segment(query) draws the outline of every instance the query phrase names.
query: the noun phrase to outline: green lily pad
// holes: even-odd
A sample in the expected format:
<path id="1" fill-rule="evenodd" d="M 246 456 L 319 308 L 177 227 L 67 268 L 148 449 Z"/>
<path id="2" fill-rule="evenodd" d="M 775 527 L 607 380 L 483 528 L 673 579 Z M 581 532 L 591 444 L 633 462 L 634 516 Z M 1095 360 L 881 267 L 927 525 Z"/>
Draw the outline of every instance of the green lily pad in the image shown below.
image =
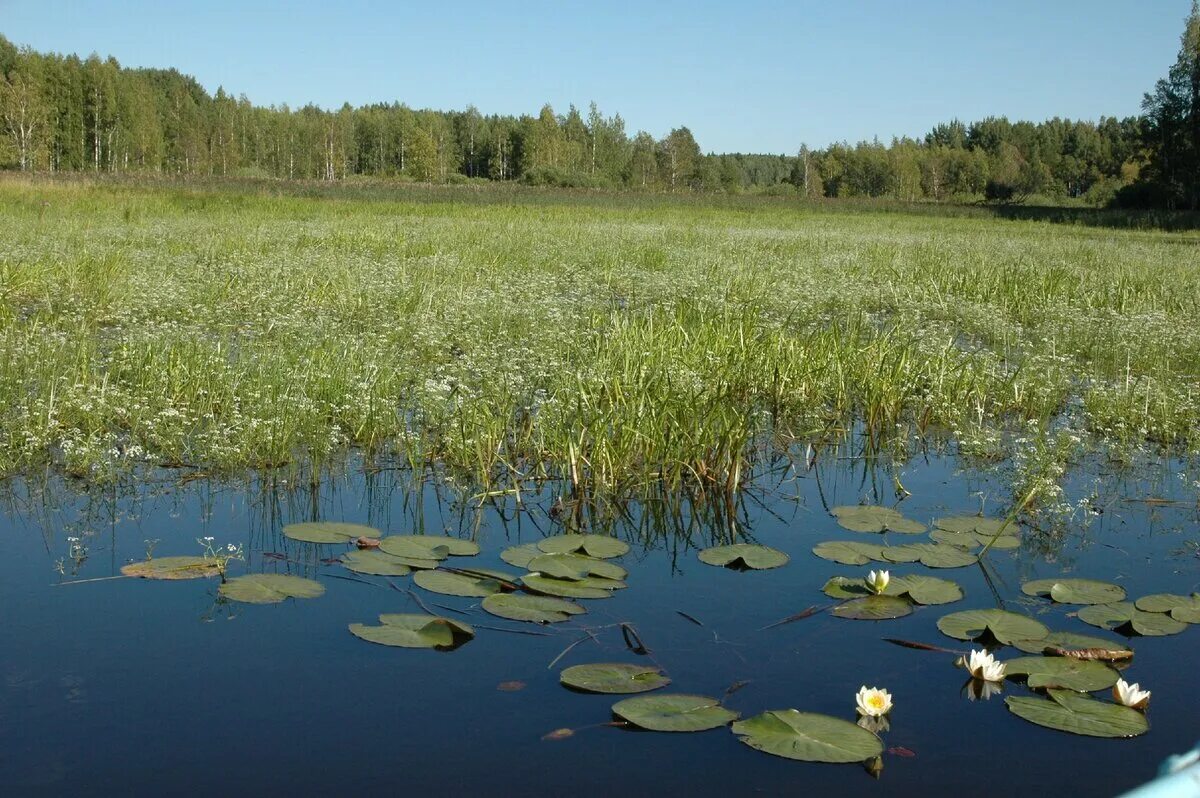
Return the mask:
<path id="1" fill-rule="evenodd" d="M 534 573 L 523 575 L 519 581 L 528 589 L 545 595 L 584 599 L 598 599 L 609 598 L 614 590 L 626 587 L 626 583 L 616 580 L 603 579 L 596 577 L 588 577 L 579 580 L 557 579 Z"/>
<path id="2" fill-rule="evenodd" d="M 183 580 L 216 576 L 220 572 L 215 560 L 197 556 L 168 556 L 127 564 L 120 569 L 123 576 L 159 580 Z"/>
<path id="3" fill-rule="evenodd" d="M 772 548 L 755 544 L 733 544 L 712 547 L 701 550 L 698 554 L 699 559 L 706 564 L 738 570 L 754 570 L 771 569 L 783 566 L 790 560 L 787 554 Z"/>
<path id="4" fill-rule="evenodd" d="M 1006 672 L 1009 676 L 1023 675 L 1027 677 L 1027 684 L 1033 688 L 1055 687 L 1084 692 L 1106 689 L 1113 686 L 1119 678 L 1118 672 L 1103 663 L 1067 657 L 1032 656 L 1013 659 L 1005 662 Z"/>
<path id="5" fill-rule="evenodd" d="M 379 548 L 394 555 L 441 560 L 448 556 L 476 556 L 480 550 L 478 545 L 472 541 L 447 536 L 433 535 L 400 535 L 382 538 Z"/>
<path id="6" fill-rule="evenodd" d="M 1170 594 L 1156 594 L 1140 598 L 1134 603 L 1137 609 L 1148 612 L 1168 613 L 1174 620 L 1191 624 L 1200 624 L 1200 594 L 1185 596 Z"/>
<path id="7" fill-rule="evenodd" d="M 284 574 L 251 574 L 234 578 L 222 584 L 218 590 L 220 595 L 231 600 L 245 603 L 258 604 L 278 603 L 290 598 L 315 598 L 324 594 L 326 588 L 320 583 L 310 579 Z"/>
<path id="8" fill-rule="evenodd" d="M 992 541 L 992 537 L 975 532 L 964 532 L 935 529 L 930 534 L 931 539 L 937 542 L 972 549 L 986 545 Z M 999 535 L 990 548 L 998 550 L 1009 550 L 1018 548 L 1020 544 L 1019 538 L 1012 535 Z"/>
<path id="9" fill-rule="evenodd" d="M 961 588 L 954 582 L 934 577 L 919 575 L 892 576 L 882 595 L 900 597 L 906 596 L 914 603 L 924 605 L 935 605 L 951 603 L 961 599 L 963 595 Z M 836 576 L 828 580 L 823 589 L 827 596 L 837 599 L 851 599 L 874 595 L 873 589 L 868 586 L 864 578 Z"/>
<path id="10" fill-rule="evenodd" d="M 379 616 L 380 626 L 372 626 L 356 623 L 348 625 L 350 632 L 359 638 L 382 645 L 410 648 L 429 648 L 443 650 L 456 648 L 474 637 L 474 629 L 467 624 L 447 618 L 421 614 L 384 614 Z"/>
<path id="11" fill-rule="evenodd" d="M 847 600 L 874 595 L 874 591 L 867 585 L 865 579 L 854 577 L 834 576 L 827 581 L 822 589 L 825 594 L 833 599 Z"/>
<path id="12" fill-rule="evenodd" d="M 485 576 L 473 576 L 438 569 L 419 571 L 413 575 L 413 581 L 425 590 L 445 595 L 468 597 L 484 597 L 502 592 L 501 581 Z"/>
<path id="13" fill-rule="evenodd" d="M 884 561 L 883 553 L 884 547 L 880 545 L 867 543 L 838 541 L 828 541 L 820 543 L 812 549 L 813 554 L 824 559 L 847 565 L 865 565 L 872 561 Z"/>
<path id="14" fill-rule="evenodd" d="M 1105 638 L 1068 632 L 1051 632 L 1044 638 L 1033 640 L 1019 640 L 1012 643 L 1015 647 L 1024 652 L 1032 654 L 1041 654 L 1049 647 L 1059 648 L 1069 650 L 1081 650 L 1098 649 L 1114 651 L 1130 650 L 1126 644 Z"/>
<path id="15" fill-rule="evenodd" d="M 371 538 L 379 538 L 382 533 L 374 527 L 359 524 L 335 522 L 307 522 L 285 525 L 281 531 L 288 538 L 299 541 L 317 544 L 343 544 L 348 543 L 360 537 Z"/>
<path id="16" fill-rule="evenodd" d="M 411 572 L 411 567 L 400 559 L 374 549 L 350 551 L 342 555 L 340 559 L 342 563 L 347 569 L 360 574 L 387 576 L 405 576 Z"/>
<path id="17" fill-rule="evenodd" d="M 629 550 L 629 546 L 624 542 L 609 536 L 592 534 L 568 534 L 544 539 L 536 544 L 542 552 L 550 554 L 580 552 L 588 556 L 601 559 L 608 559 L 625 555 Z"/>
<path id="18" fill-rule="evenodd" d="M 511 547 L 502 550 L 499 556 L 505 562 L 519 568 L 527 568 L 529 563 L 536 557 L 540 556 L 544 553 L 533 543 L 529 543 Z"/>
<path id="19" fill-rule="evenodd" d="M 852 599 L 836 606 L 830 611 L 832 615 L 842 618 L 856 620 L 888 620 L 906 616 L 912 613 L 913 607 L 912 603 L 906 599 L 887 595 L 873 595 L 865 597 Z"/>
<path id="20" fill-rule="evenodd" d="M 534 571 L 555 578 L 581 580 L 590 575 L 606 579 L 621 580 L 626 579 L 627 571 L 614 563 L 574 553 L 552 554 L 543 554 L 538 550 L 538 555 L 530 559 L 525 566 L 530 571 Z"/>
<path id="21" fill-rule="evenodd" d="M 1044 579 L 1027 582 L 1022 587 L 1022 593 L 1031 596 L 1048 596 L 1058 603 L 1090 605 L 1095 604 L 1107 604 L 1122 601 L 1125 597 L 1125 589 L 1113 584 L 1089 579 Z"/>
<path id="22" fill-rule="evenodd" d="M 884 548 L 882 554 L 887 561 L 902 563 L 918 561 L 930 568 L 958 568 L 975 564 L 978 558 L 973 553 L 957 546 L 941 543 L 916 543 Z"/>
<path id="23" fill-rule="evenodd" d="M 1133 602 L 1118 602 L 1110 604 L 1091 605 L 1079 610 L 1077 617 L 1084 622 L 1097 627 L 1123 633 L 1133 632 L 1145 636 L 1165 636 L 1182 632 L 1186 627 L 1186 623 L 1176 620 L 1168 614 L 1138 610 Z"/>
<path id="24" fill-rule="evenodd" d="M 623 700 L 611 706 L 615 716 L 640 728 L 663 732 L 695 732 L 709 730 L 723 726 L 739 718 L 739 713 L 727 709 L 721 705 L 717 699 L 703 696 L 678 694 L 668 695 L 640 696 Z"/>
<path id="25" fill-rule="evenodd" d="M 926 531 L 926 526 L 906 518 L 899 512 L 890 508 L 868 505 L 834 507 L 831 511 L 840 526 L 851 531 L 870 533 L 894 532 L 904 534 L 920 534 Z"/>
<path id="26" fill-rule="evenodd" d="M 795 760 L 815 762 L 848 763 L 865 761 L 882 753 L 884 745 L 876 735 L 848 721 L 824 715 L 788 709 L 770 711 L 733 723 L 732 730 L 744 744 L 770 754 Z"/>
<path id="27" fill-rule="evenodd" d="M 489 595 L 481 602 L 481 607 L 491 614 L 512 620 L 545 624 L 567 621 L 571 616 L 585 613 L 586 609 L 572 602 L 557 598 L 506 593 Z"/>
<path id="28" fill-rule="evenodd" d="M 592 663 L 568 667 L 560 673 L 560 681 L 563 685 L 578 690 L 595 693 L 616 694 L 640 693 L 658 689 L 672 683 L 657 667 L 620 663 Z"/>
<path id="29" fill-rule="evenodd" d="M 1116 704 L 1099 701 L 1087 695 L 1072 691 L 1051 689 L 1046 699 L 1024 696 L 1008 697 L 1005 703 L 1014 714 L 1030 722 L 1049 728 L 1080 735 L 1110 738 L 1122 738 L 1136 736 L 1148 731 L 1148 723 L 1144 714 L 1136 710 Z"/>
<path id="30" fill-rule="evenodd" d="M 962 640 L 977 640 L 989 633 L 998 643 L 1011 644 L 1017 641 L 1044 639 L 1049 633 L 1048 628 L 1034 619 L 1009 611 L 993 609 L 960 611 L 947 615 L 937 621 L 938 630 L 951 637 Z"/>

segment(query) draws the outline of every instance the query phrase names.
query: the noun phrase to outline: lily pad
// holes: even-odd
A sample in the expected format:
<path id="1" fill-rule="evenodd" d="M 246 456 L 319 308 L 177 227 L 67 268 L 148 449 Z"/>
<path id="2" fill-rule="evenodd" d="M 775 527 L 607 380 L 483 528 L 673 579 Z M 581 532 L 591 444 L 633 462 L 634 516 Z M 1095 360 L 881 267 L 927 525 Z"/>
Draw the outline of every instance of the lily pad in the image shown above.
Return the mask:
<path id="1" fill-rule="evenodd" d="M 991 536 L 975 532 L 964 532 L 935 529 L 930 534 L 931 539 L 937 542 L 973 549 L 986 545 L 993 540 Z M 1004 534 L 997 537 L 991 548 L 998 550 L 1009 550 L 1018 548 L 1020 544 L 1019 538 L 1013 535 Z"/>
<path id="2" fill-rule="evenodd" d="M 1175 620 L 1191 624 L 1200 624 L 1200 594 L 1194 594 L 1187 596 L 1168 594 L 1156 594 L 1140 598 L 1134 603 L 1137 609 L 1149 612 L 1166 612 Z"/>
<path id="3" fill-rule="evenodd" d="M 580 552 L 588 556 L 601 559 L 608 559 L 625 555 L 629 550 L 629 546 L 624 542 L 609 536 L 592 534 L 569 534 L 542 539 L 537 545 L 542 552 L 550 554 Z"/>
<path id="4" fill-rule="evenodd" d="M 545 595 L 584 599 L 598 599 L 609 598 L 614 590 L 626 587 L 626 583 L 616 580 L 603 579 L 596 577 L 588 577 L 578 580 L 558 579 L 535 573 L 530 573 L 520 578 L 521 583 L 528 589 Z"/>
<path id="5" fill-rule="evenodd" d="M 1048 728 L 1081 735 L 1110 738 L 1122 738 L 1136 736 L 1148 731 L 1148 723 L 1144 714 L 1136 710 L 1116 704 L 1099 701 L 1087 695 L 1068 690 L 1050 689 L 1046 699 L 1024 696 L 1008 697 L 1005 703 L 1014 714 L 1028 721 Z"/>
<path id="6" fill-rule="evenodd" d="M 560 673 L 560 681 L 563 685 L 578 690 L 595 693 L 616 694 L 626 694 L 646 692 L 664 687 L 672 682 L 658 668 L 624 663 L 594 663 L 568 667 Z"/>
<path id="7" fill-rule="evenodd" d="M 474 629 L 467 624 L 443 617 L 419 614 L 384 614 L 379 616 L 380 626 L 372 626 L 356 623 L 348 625 L 350 632 L 359 638 L 383 645 L 411 648 L 429 648 L 441 650 L 449 650 L 460 646 L 474 637 Z"/>
<path id="8" fill-rule="evenodd" d="M 325 589 L 322 584 L 314 580 L 286 574 L 251 574 L 231 579 L 220 586 L 218 590 L 220 595 L 231 600 L 245 603 L 258 604 L 278 603 L 290 598 L 315 598 L 324 594 Z"/>
<path id="9" fill-rule="evenodd" d="M 884 745 L 876 735 L 848 721 L 829 716 L 788 709 L 770 711 L 733 723 L 732 730 L 744 744 L 773 755 L 801 761 L 839 763 L 861 762 L 880 755 Z"/>
<path id="10" fill-rule="evenodd" d="M 985 542 L 996 536 L 1003 529 L 1017 529 L 1016 524 L 1010 524 L 1005 528 L 1005 519 L 987 517 L 976 515 L 965 515 L 940 518 L 933 522 L 936 529 L 948 532 L 983 536 Z M 1007 530 L 1004 534 L 1008 536 Z"/>
<path id="11" fill-rule="evenodd" d="M 627 570 L 613 563 L 575 553 L 551 554 L 542 554 L 539 549 L 536 556 L 530 559 L 524 567 L 531 571 L 535 571 L 554 578 L 571 579 L 583 579 L 590 575 L 607 579 L 622 580 L 626 578 Z"/>
<path id="12" fill-rule="evenodd" d="M 865 597 L 853 599 L 838 605 L 831 610 L 831 614 L 837 617 L 855 620 L 888 620 L 906 616 L 912 613 L 913 607 L 912 602 L 895 596 L 883 595 L 874 595 Z"/>
<path id="13" fill-rule="evenodd" d="M 867 543 L 838 541 L 826 541 L 819 544 L 812 549 L 813 554 L 824 559 L 847 565 L 865 565 L 872 561 L 885 561 L 882 553 L 885 547 L 880 545 Z"/>
<path id="14" fill-rule="evenodd" d="M 216 576 L 220 572 L 215 560 L 197 556 L 168 556 L 127 564 L 120 569 L 124 576 L 160 580 L 183 580 Z"/>
<path id="15" fill-rule="evenodd" d="M 892 562 L 920 562 L 930 568 L 957 568 L 972 565 L 977 562 L 977 557 L 969 551 L 956 546 L 942 543 L 915 543 L 885 548 L 882 553 L 885 559 Z"/>
<path id="16" fill-rule="evenodd" d="M 502 583 L 496 579 L 484 576 L 475 576 L 440 570 L 420 571 L 413 575 L 413 581 L 425 590 L 446 595 L 469 597 L 485 597 L 502 592 Z"/>
<path id="17" fill-rule="evenodd" d="M 1095 604 L 1107 604 L 1122 601 L 1125 597 L 1125 590 L 1118 585 L 1089 579 L 1044 579 L 1027 582 L 1022 587 L 1022 592 L 1030 596 L 1048 596 L 1058 603 L 1090 605 Z"/>
<path id="18" fill-rule="evenodd" d="M 405 576 L 411 572 L 411 567 L 400 559 L 374 549 L 350 551 L 342 555 L 340 559 L 342 563 L 347 569 L 360 574 L 387 576 Z"/>
<path id="19" fill-rule="evenodd" d="M 1018 640 L 1013 645 L 1021 651 L 1032 654 L 1041 654 L 1049 647 L 1071 650 L 1083 650 L 1096 649 L 1116 651 L 1128 650 L 1128 646 L 1121 642 L 1099 637 L 1068 632 L 1051 632 L 1044 638 L 1032 640 Z"/>
<path id="20" fill-rule="evenodd" d="M 704 696 L 678 694 L 670 695 L 640 696 L 623 700 L 611 706 L 615 716 L 643 729 L 665 732 L 695 732 L 709 730 L 723 726 L 739 718 L 739 714 L 722 706 L 717 699 Z"/>
<path id="21" fill-rule="evenodd" d="M 1079 610 L 1077 618 L 1091 625 L 1125 634 L 1131 632 L 1146 636 L 1164 636 L 1180 633 L 1186 628 L 1186 624 L 1163 613 L 1145 611 L 1137 609 L 1134 603 L 1125 601 L 1109 604 L 1091 605 Z"/>
<path id="22" fill-rule="evenodd" d="M 480 606 L 491 614 L 512 620 L 545 624 L 567 621 L 571 616 L 585 613 L 586 609 L 572 602 L 557 598 L 506 593 L 500 593 L 485 597 Z"/>
<path id="23" fill-rule="evenodd" d="M 336 522 L 307 522 L 285 525 L 282 530 L 284 536 L 297 541 L 319 544 L 343 544 L 348 543 L 360 537 L 371 538 L 379 538 L 382 533 L 374 527 L 359 524 Z"/>
<path id="24" fill-rule="evenodd" d="M 1103 663 L 1066 657 L 1031 656 L 1005 661 L 1007 675 L 1023 675 L 1027 677 L 1027 684 L 1033 688 L 1055 687 L 1084 692 L 1106 689 L 1113 686 L 1119 678 L 1118 672 Z"/>
<path id="25" fill-rule="evenodd" d="M 421 557 L 427 559 L 445 559 L 445 555 L 456 556 L 470 556 L 477 555 L 481 549 L 475 542 L 458 538 L 436 535 L 400 535 L 383 538 L 380 542 L 380 548 L 386 552 L 401 556 Z M 420 554 L 421 550 L 427 553 Z"/>
<path id="26" fill-rule="evenodd" d="M 885 596 L 907 597 L 916 604 L 927 605 L 936 605 L 950 603 L 961 599 L 963 595 L 961 588 L 954 582 L 934 577 L 919 575 L 906 575 L 904 576 L 893 576 L 883 592 Z M 869 587 L 863 578 L 836 576 L 828 580 L 823 589 L 827 596 L 837 599 L 851 599 L 874 595 L 874 591 Z"/>
<path id="27" fill-rule="evenodd" d="M 839 525 L 848 530 L 867 533 L 877 533 L 894 532 L 904 534 L 920 534 L 926 531 L 926 526 L 906 518 L 896 510 L 884 507 L 868 505 L 833 507 L 831 511 L 836 518 Z"/>
<path id="28" fill-rule="evenodd" d="M 959 611 L 938 619 L 937 625 L 940 631 L 951 637 L 962 640 L 978 640 L 988 634 L 998 642 L 1004 644 L 1011 644 L 1017 641 L 1044 639 L 1049 633 L 1048 628 L 1034 619 L 1009 611 L 993 609 Z"/>
<path id="29" fill-rule="evenodd" d="M 790 560 L 787 554 L 769 547 L 755 544 L 730 544 L 702 549 L 698 554 L 699 559 L 706 564 L 738 570 L 756 570 L 771 569 L 783 566 Z"/>
<path id="30" fill-rule="evenodd" d="M 544 553 L 534 543 L 530 543 L 507 548 L 502 551 L 499 556 L 505 562 L 519 568 L 527 568 L 529 563 L 536 557 L 540 556 Z"/>

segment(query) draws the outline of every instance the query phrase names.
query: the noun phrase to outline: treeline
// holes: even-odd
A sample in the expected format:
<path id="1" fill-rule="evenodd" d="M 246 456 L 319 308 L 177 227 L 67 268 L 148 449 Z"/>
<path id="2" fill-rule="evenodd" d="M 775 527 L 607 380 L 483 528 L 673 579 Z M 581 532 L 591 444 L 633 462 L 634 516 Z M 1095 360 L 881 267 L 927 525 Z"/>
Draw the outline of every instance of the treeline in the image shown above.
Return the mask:
<path id="1" fill-rule="evenodd" d="M 1159 155 L 1166 141 L 1200 154 L 1200 120 L 1188 127 L 1200 102 L 1180 102 L 1179 94 L 1200 90 L 1200 35 L 1200 17 L 1192 13 L 1180 58 L 1193 69 L 1178 68 L 1157 89 L 1167 98 L 1143 117 L 1092 122 L 1057 119 L 1036 123 L 991 118 L 968 124 L 955 121 L 937 126 L 923 138 L 835 144 L 824 149 L 801 147 L 796 155 L 704 154 L 687 127 L 678 127 L 660 139 L 642 131 L 630 135 L 620 114 L 604 115 L 593 103 L 585 114 L 572 105 L 564 115 L 545 105 L 537 115 L 483 115 L 472 106 L 463 111 L 416 110 L 397 103 L 325 110 L 317 107 L 257 106 L 220 88 L 212 96 L 194 79 L 175 70 L 122 68 L 115 59 L 44 54 L 17 47 L 0 35 L 0 166 L 27 171 L 88 171 L 341 180 L 360 175 L 445 183 L 485 180 L 564 186 L 737 193 L 747 191 L 820 197 L 888 197 L 906 201 L 988 200 L 1013 203 L 1031 196 L 1083 198 L 1101 206 L 1121 197 L 1172 207 L 1200 201 L 1191 178 L 1200 161 L 1172 151 L 1168 169 Z"/>

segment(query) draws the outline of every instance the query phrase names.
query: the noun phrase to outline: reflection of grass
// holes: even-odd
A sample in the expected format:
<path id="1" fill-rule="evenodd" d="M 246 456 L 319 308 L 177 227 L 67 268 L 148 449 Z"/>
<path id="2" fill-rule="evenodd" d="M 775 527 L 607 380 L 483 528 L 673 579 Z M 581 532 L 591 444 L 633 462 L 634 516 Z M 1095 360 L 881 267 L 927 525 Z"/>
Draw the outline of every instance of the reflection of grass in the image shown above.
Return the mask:
<path id="1" fill-rule="evenodd" d="M 581 496 L 693 485 L 722 491 L 740 484 L 765 432 L 780 441 L 857 421 L 879 447 L 926 431 L 947 431 L 980 457 L 1004 456 L 1009 424 L 1033 419 L 1043 430 L 1066 409 L 1100 439 L 1197 444 L 1200 426 L 1200 256 L 1190 237 L 978 219 L 856 212 L 802 211 L 782 203 L 706 204 L 655 199 L 557 203 L 545 196 L 515 205 L 266 196 L 211 189 L 11 183 L 0 185 L 0 405 L 8 409 L 0 435 L 0 472 L 18 472 L 52 460 L 73 473 L 101 478 L 135 461 L 200 465 L 215 471 L 327 458 L 350 444 L 385 450 L 417 465 L 435 461 L 491 490 L 507 489 L 514 474 L 565 478 Z"/>

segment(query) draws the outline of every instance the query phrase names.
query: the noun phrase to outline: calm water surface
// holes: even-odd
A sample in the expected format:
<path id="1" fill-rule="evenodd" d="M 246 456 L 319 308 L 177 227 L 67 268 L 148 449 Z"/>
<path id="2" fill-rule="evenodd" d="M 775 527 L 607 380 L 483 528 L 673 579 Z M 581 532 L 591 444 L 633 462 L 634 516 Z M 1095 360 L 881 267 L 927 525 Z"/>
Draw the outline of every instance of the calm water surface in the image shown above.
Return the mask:
<path id="1" fill-rule="evenodd" d="M 345 547 L 300 545 L 281 536 L 281 525 L 315 518 L 369 523 L 393 534 L 423 532 L 475 538 L 483 548 L 477 565 L 515 570 L 497 557 L 502 548 L 564 531 L 548 491 L 522 504 L 483 505 L 393 470 L 368 476 L 355 466 L 315 487 L 278 481 L 178 484 L 178 474 L 128 487 L 81 491 L 61 482 L 5 484 L 0 509 L 0 784 L 3 795 L 389 795 L 404 792 L 435 795 L 781 795 L 812 791 L 888 795 L 1112 794 L 1148 779 L 1164 756 L 1190 748 L 1199 737 L 1195 678 L 1200 628 L 1167 638 L 1138 638 L 1130 677 L 1153 690 L 1150 734 L 1127 741 L 1075 737 L 1031 725 L 1008 713 L 1002 698 L 969 702 L 952 655 L 899 648 L 882 640 L 891 637 L 963 648 L 937 631 L 936 620 L 951 611 L 999 606 L 1036 615 L 1051 628 L 1100 634 L 1059 608 L 1020 595 L 1022 580 L 1067 574 L 1119 582 L 1131 595 L 1197 590 L 1200 564 L 1190 543 L 1200 538 L 1195 493 L 1175 463 L 1152 464 L 1129 475 L 1098 466 L 1070 484 L 1070 498 L 1092 496 L 1089 507 L 1059 529 L 1025 529 L 1020 551 L 992 551 L 982 567 L 933 572 L 963 586 L 965 600 L 889 622 L 857 622 L 821 614 L 767 630 L 760 628 L 826 600 L 819 589 L 830 575 L 862 575 L 867 569 L 823 561 L 809 552 L 818 541 L 870 539 L 838 528 L 828 506 L 896 500 L 890 475 L 854 459 L 827 458 L 811 472 L 782 465 L 762 475 L 734 512 L 659 501 L 632 508 L 608 528 L 630 542 L 628 587 L 607 600 L 584 602 L 589 614 L 537 637 L 479 628 L 477 638 L 449 654 L 390 648 L 362 642 L 347 631 L 349 622 L 373 623 L 380 612 L 420 612 L 413 600 L 376 576 L 353 582 L 339 565 L 321 564 Z M 727 729 L 675 736 L 605 727 L 613 697 L 568 693 L 556 679 L 566 665 L 602 661 L 646 662 L 627 650 L 612 623 L 630 621 L 674 681 L 671 690 L 720 696 L 735 682 L 749 682 L 727 701 L 745 716 L 790 707 L 854 719 L 854 693 L 863 684 L 885 686 L 896 696 L 887 748 L 879 781 L 857 765 L 818 765 L 773 758 L 739 743 Z M 249 559 L 230 573 L 278 571 L 318 578 L 328 591 L 319 599 L 256 607 L 218 601 L 215 579 L 168 583 L 123 578 L 62 586 L 64 581 L 112 576 L 129 560 L 144 559 L 147 539 L 158 539 L 155 555 L 198 554 L 197 537 L 244 544 Z M 962 468 L 951 459 L 921 459 L 903 465 L 904 514 L 922 521 L 1004 505 L 1006 493 L 998 476 Z M 727 538 L 732 522 L 745 536 L 791 554 L 790 565 L 773 571 L 738 573 L 699 564 L 695 550 Z M 488 617 L 473 600 L 416 591 L 429 603 L 464 610 L 468 623 L 533 631 L 541 628 Z M 68 536 L 80 536 L 88 554 L 77 567 L 68 555 Z M 548 668 L 563 649 L 583 636 L 582 627 L 603 629 Z M 559 727 L 577 729 L 567 740 L 541 739 Z M 893 573 L 930 572 L 919 565 L 900 566 Z M 526 683 L 518 692 L 497 689 L 512 680 Z M 1025 694 L 1025 688 L 1009 682 L 1004 694 Z"/>

